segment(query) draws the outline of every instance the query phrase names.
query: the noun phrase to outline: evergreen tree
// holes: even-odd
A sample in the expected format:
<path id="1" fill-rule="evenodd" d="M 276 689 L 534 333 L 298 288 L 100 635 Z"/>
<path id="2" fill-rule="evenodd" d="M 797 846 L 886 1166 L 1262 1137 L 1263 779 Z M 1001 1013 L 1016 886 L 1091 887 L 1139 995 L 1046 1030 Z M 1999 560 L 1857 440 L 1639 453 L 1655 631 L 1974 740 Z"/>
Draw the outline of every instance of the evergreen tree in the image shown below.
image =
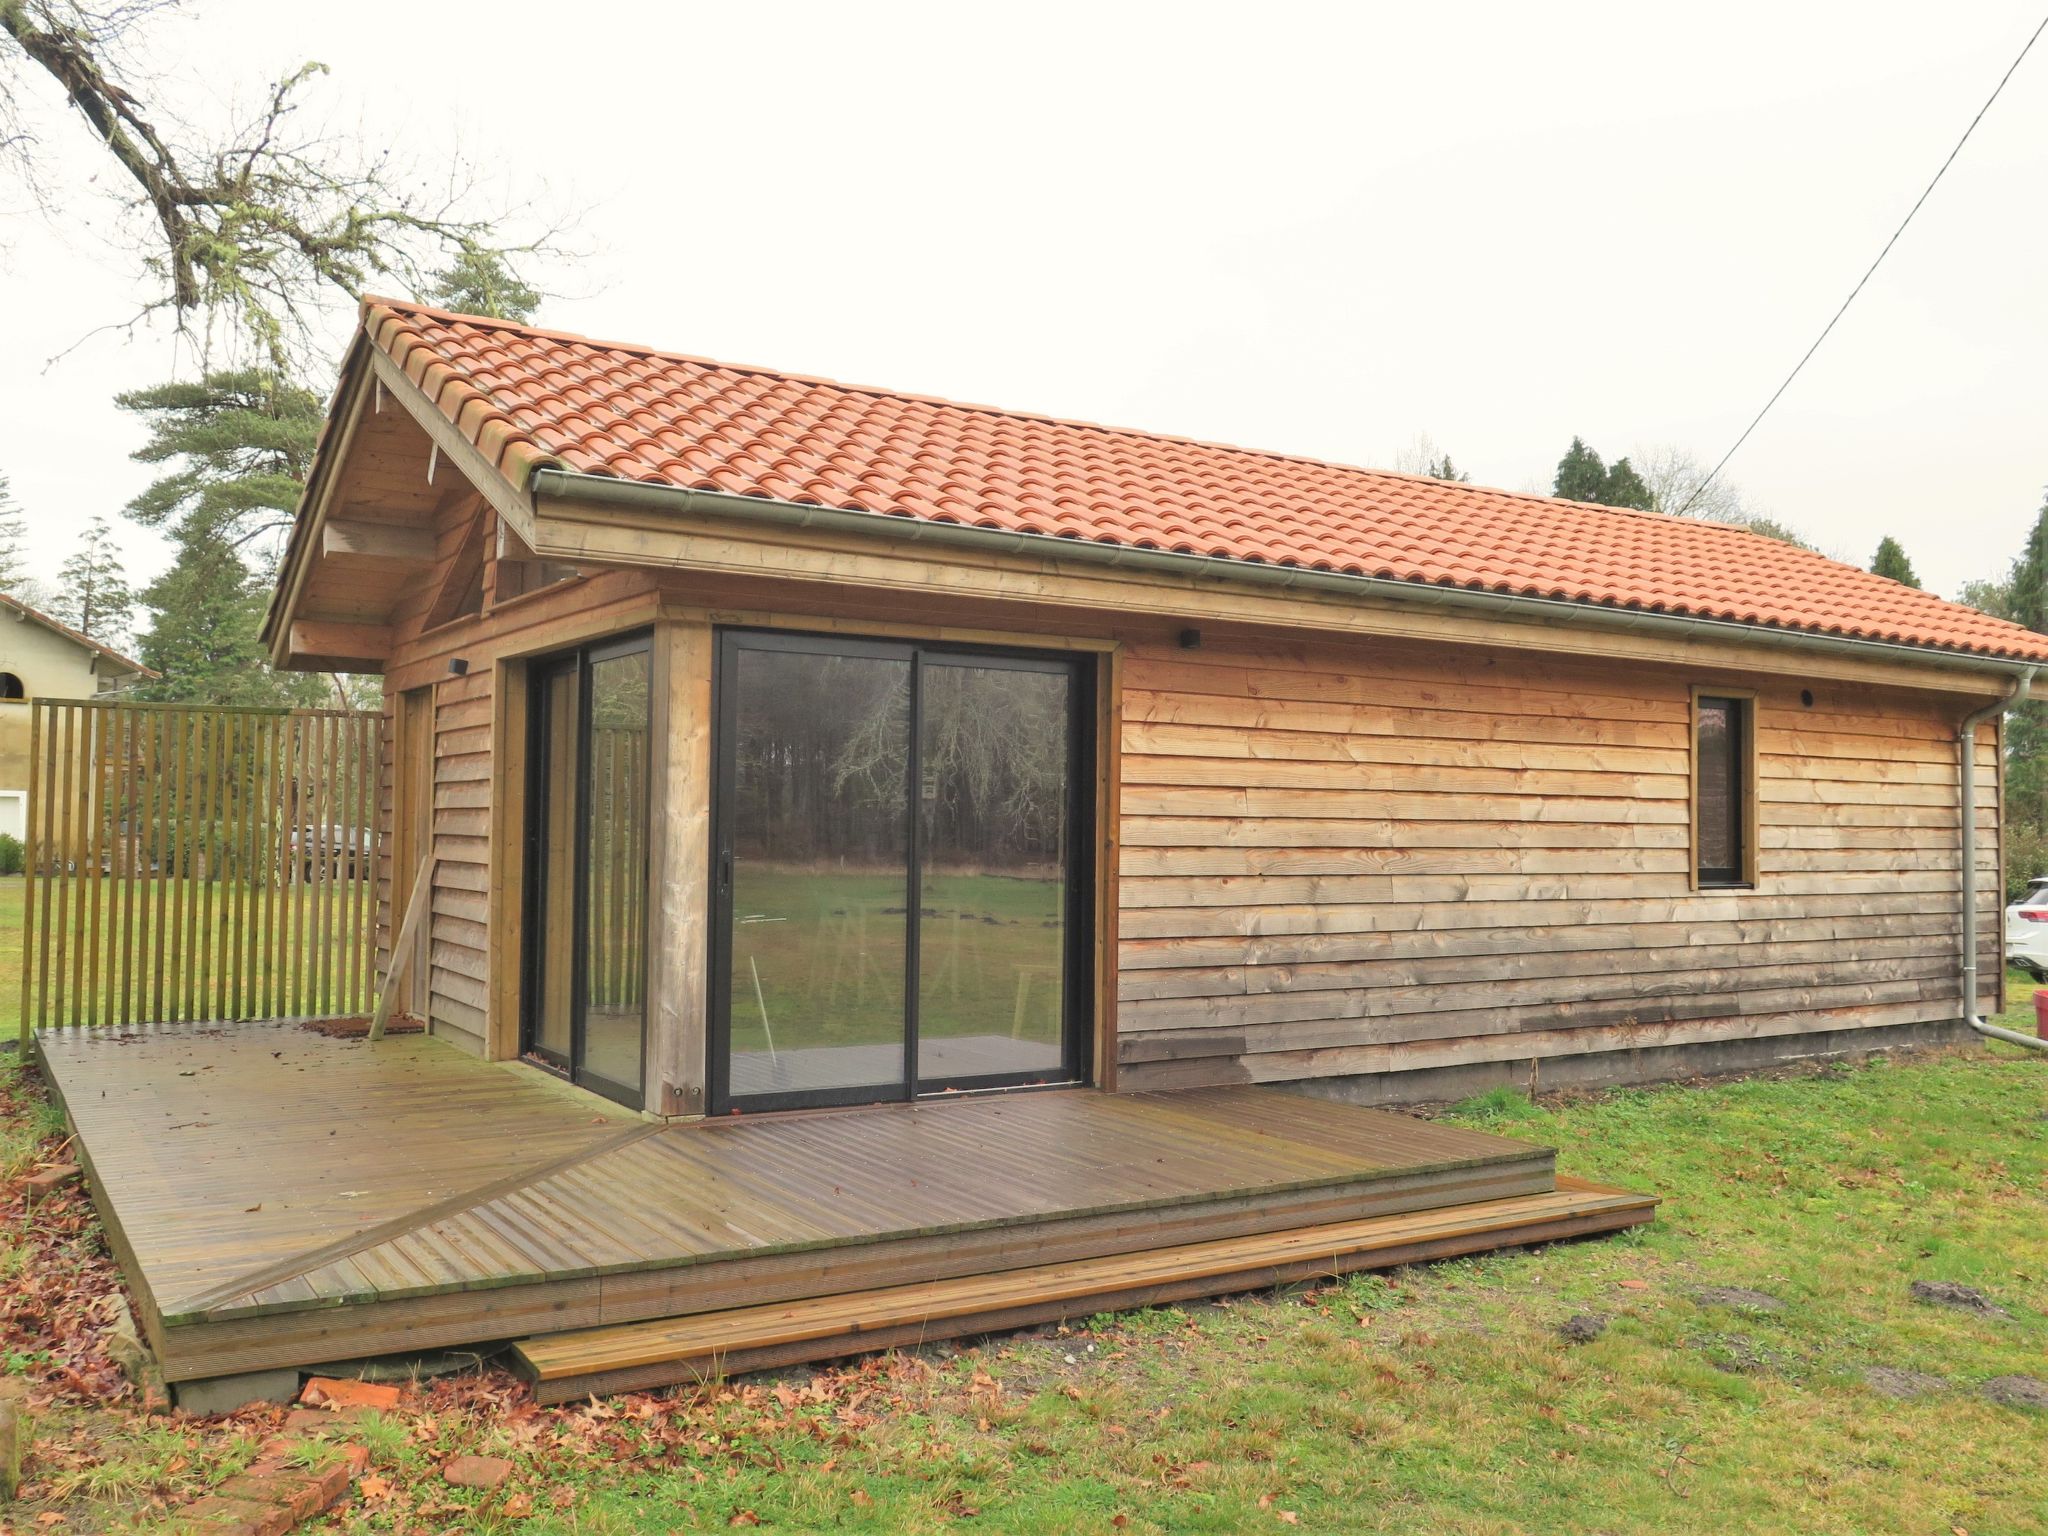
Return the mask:
<path id="1" fill-rule="evenodd" d="M 218 532 L 200 531 L 180 539 L 174 563 L 142 592 L 141 601 L 154 613 L 150 626 L 137 640 L 137 658 L 163 675 L 134 690 L 141 699 L 168 702 L 201 702 L 231 706 L 312 706 L 330 703 L 327 680 L 320 675 L 274 671 L 258 637 L 268 598 L 269 581 L 251 572 L 237 550 Z"/>
<path id="2" fill-rule="evenodd" d="M 1910 587 L 1918 588 L 1921 584 L 1903 548 L 1895 538 L 1888 535 L 1883 537 L 1877 549 L 1870 569 L 1875 574 L 1889 578 Z"/>
<path id="3" fill-rule="evenodd" d="M 1454 483 L 1470 483 L 1470 475 L 1456 468 L 1447 452 L 1426 465 L 1424 472 L 1428 477 Z"/>
<path id="4" fill-rule="evenodd" d="M 30 579 L 25 545 L 26 537 L 26 518 L 24 509 L 12 497 L 9 480 L 4 472 L 0 472 L 0 592 L 18 596 Z"/>
<path id="5" fill-rule="evenodd" d="M 1654 497 L 1650 488 L 1634 469 L 1625 456 L 1608 468 L 1605 484 L 1598 499 L 1604 505 L 1648 511 L 1654 508 Z"/>
<path id="6" fill-rule="evenodd" d="M 166 470 L 128 505 L 131 519 L 170 534 L 176 549 L 173 564 L 140 595 L 152 617 L 137 643 L 138 657 L 165 676 L 138 689 L 139 696 L 155 700 L 247 705 L 327 703 L 327 684 L 319 676 L 276 673 L 258 640 L 270 579 L 313 459 L 325 410 L 317 394 L 259 369 L 209 372 L 196 381 L 177 381 L 119 395 L 116 404 L 144 420 L 150 436 L 133 457 Z"/>
<path id="7" fill-rule="evenodd" d="M 175 465 L 130 502 L 126 513 L 141 525 L 161 530 L 181 541 L 219 535 L 266 573 L 274 565 L 310 466 L 325 414 L 319 395 L 263 370 L 210 371 L 194 382 L 176 381 L 115 396 L 117 407 L 141 417 L 149 429 L 148 441 L 130 456 L 146 465 Z"/>
<path id="8" fill-rule="evenodd" d="M 1557 465 L 1552 495 L 1571 500 L 1646 511 L 1655 509 L 1657 496 L 1625 457 L 1607 467 L 1598 453 L 1575 436 L 1565 456 Z"/>
<path id="9" fill-rule="evenodd" d="M 1575 435 L 1566 455 L 1558 464 L 1554 480 L 1553 495 L 1566 499 L 1598 503 L 1602 501 L 1607 481 L 1607 470 L 1600 456 Z"/>
<path id="10" fill-rule="evenodd" d="M 107 517 L 96 514 L 88 525 L 79 547 L 59 570 L 58 617 L 84 635 L 116 647 L 124 642 L 135 599 L 123 576 L 124 556 L 113 540 Z"/>
<path id="11" fill-rule="evenodd" d="M 490 316 L 526 324 L 541 303 L 541 294 L 514 274 L 502 253 L 467 244 L 458 252 L 451 265 L 431 274 L 431 281 L 421 295 L 423 301 L 435 307 L 467 314 Z"/>
<path id="12" fill-rule="evenodd" d="M 2006 718 L 2005 808 L 2010 834 L 2007 840 L 2009 858 L 2031 859 L 2048 830 L 2048 705 L 2036 698 L 2016 706 Z M 2044 502 L 2022 550 L 2003 583 L 1978 584 L 1977 594 L 2003 604 L 1998 615 L 2041 633 L 2048 633 L 2048 500 Z M 2005 873 L 2009 890 L 2043 870 L 2022 865 L 2009 865 Z"/>

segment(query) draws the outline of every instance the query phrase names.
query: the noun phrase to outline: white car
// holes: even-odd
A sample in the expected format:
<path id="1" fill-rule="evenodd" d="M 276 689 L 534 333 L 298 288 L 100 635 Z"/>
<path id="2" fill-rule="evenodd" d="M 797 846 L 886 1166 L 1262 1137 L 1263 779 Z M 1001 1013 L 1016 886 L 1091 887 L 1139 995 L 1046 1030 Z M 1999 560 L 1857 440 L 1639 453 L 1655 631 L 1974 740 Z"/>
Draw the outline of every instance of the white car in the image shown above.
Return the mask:
<path id="1" fill-rule="evenodd" d="M 2028 974 L 2038 981 L 2048 980 L 2048 876 L 2031 878 L 2026 890 L 2019 899 L 2006 907 L 2004 916 L 2005 932 L 2005 949 L 2007 964 Z"/>

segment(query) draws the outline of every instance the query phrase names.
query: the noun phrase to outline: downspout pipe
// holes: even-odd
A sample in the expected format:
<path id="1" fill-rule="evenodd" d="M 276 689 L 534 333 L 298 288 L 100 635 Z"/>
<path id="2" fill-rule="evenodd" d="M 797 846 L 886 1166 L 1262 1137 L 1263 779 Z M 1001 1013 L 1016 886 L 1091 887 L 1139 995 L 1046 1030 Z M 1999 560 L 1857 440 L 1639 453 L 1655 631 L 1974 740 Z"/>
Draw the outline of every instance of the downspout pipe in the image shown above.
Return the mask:
<path id="1" fill-rule="evenodd" d="M 1962 853 L 1961 865 L 1962 925 L 1961 995 L 1963 1017 L 1971 1029 L 1981 1035 L 2040 1051 L 2048 1051 L 2048 1041 L 1993 1025 L 1978 1014 L 1978 947 L 1976 788 L 1976 735 L 1979 725 L 2027 699 L 2035 673 L 2031 668 L 2017 679 L 2008 697 L 1965 715 L 1958 727 Z"/>

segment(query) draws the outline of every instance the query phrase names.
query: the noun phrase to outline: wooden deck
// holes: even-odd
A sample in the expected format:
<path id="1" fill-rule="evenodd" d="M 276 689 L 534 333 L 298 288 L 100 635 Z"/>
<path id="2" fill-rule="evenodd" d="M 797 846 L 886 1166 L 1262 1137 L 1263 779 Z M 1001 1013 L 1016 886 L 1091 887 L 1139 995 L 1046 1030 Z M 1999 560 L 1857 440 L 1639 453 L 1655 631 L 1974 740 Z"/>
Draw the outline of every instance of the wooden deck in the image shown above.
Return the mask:
<path id="1" fill-rule="evenodd" d="M 1247 1087 L 1121 1095 L 1076 1089 L 960 1097 L 919 1103 L 667 1125 L 628 1115 L 522 1065 L 485 1064 L 427 1036 L 346 1042 L 275 1023 L 53 1031 L 38 1037 L 49 1078 L 75 1125 L 92 1189 L 168 1376 L 175 1381 L 393 1352 L 524 1340 L 523 1359 L 559 1394 L 582 1333 L 696 1318 L 673 1339 L 600 1342 L 590 1375 L 603 1377 L 624 1347 L 639 1381 L 701 1375 L 706 1359 L 780 1361 L 890 1343 L 916 1314 L 925 1337 L 1072 1304 L 1239 1288 L 1313 1267 L 1357 1267 L 1379 1253 L 1467 1251 L 1647 1220 L 1650 1201 L 1558 1184 L 1549 1149 L 1403 1117 Z M 788 1312 L 837 1297 L 791 1340 Z M 1433 1224 L 1364 1228 L 1420 1212 L 1451 1213 Z"/>

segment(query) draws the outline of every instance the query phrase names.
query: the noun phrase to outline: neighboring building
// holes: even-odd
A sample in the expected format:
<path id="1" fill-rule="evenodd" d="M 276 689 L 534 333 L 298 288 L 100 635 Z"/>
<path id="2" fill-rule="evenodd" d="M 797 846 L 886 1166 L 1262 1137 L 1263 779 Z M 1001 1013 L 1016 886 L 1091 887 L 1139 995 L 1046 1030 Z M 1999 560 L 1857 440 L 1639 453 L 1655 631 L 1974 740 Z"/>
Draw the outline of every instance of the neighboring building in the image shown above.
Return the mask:
<path id="1" fill-rule="evenodd" d="M 687 1117 L 1068 1081 L 1126 1090 L 1257 1082 L 1366 1101 L 1456 1097 L 1494 1083 L 1610 1083 L 1969 1038 L 1963 1019 L 1999 1005 L 1999 709 L 2048 658 L 2048 638 L 1749 531 L 908 396 L 368 300 L 267 621 L 280 666 L 382 672 L 391 721 L 381 917 L 387 941 L 430 855 L 427 917 L 401 965 L 432 1031 L 490 1058 L 524 1058 L 637 1108 Z M 1965 892 L 1975 896 L 1977 955 L 1964 954 Z"/>
<path id="2" fill-rule="evenodd" d="M 0 594 L 0 832 L 21 838 L 27 826 L 26 805 L 29 785 L 30 703 L 37 698 L 90 699 L 159 675 L 150 669 L 11 596 Z"/>

